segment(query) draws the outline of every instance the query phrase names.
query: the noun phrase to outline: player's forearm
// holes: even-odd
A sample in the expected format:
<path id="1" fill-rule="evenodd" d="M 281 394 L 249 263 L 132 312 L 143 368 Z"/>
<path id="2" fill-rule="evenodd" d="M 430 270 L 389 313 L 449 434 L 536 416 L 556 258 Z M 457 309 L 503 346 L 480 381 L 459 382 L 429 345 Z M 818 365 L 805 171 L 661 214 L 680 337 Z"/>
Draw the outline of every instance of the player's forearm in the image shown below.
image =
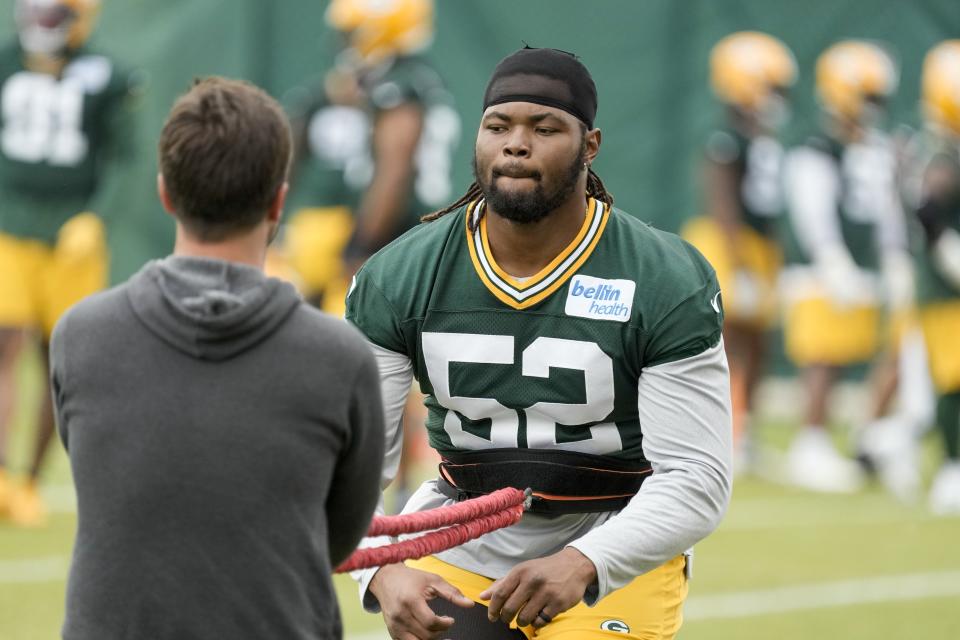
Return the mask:
<path id="1" fill-rule="evenodd" d="M 571 544 L 594 562 L 598 573 L 597 594 L 587 594 L 596 600 L 676 556 L 713 531 L 721 521 L 730 498 L 732 485 L 731 464 L 731 420 L 728 371 L 722 341 L 699 355 L 643 370 L 638 388 L 640 422 L 644 425 L 644 451 L 654 468 L 654 473 L 642 486 L 639 492 L 619 514 Z"/>
<path id="2" fill-rule="evenodd" d="M 358 214 L 358 223 L 356 243 L 368 253 L 372 253 L 388 242 L 399 227 L 401 217 L 406 210 L 410 194 L 410 187 L 412 179 L 412 169 L 408 167 L 399 167 L 395 169 L 378 169 L 378 173 L 375 177 L 362 202 Z"/>
<path id="3" fill-rule="evenodd" d="M 374 252 L 391 240 L 400 228 L 401 218 L 408 210 L 415 172 L 415 154 L 422 127 L 422 114 L 419 106 L 410 104 L 389 110 L 379 115 L 374 134 L 374 159 L 375 173 L 360 205 L 358 213 L 358 223 L 355 244 L 369 253 Z"/>
<path id="4" fill-rule="evenodd" d="M 739 185 L 732 173 L 730 166 L 711 162 L 706 169 L 707 183 L 707 207 L 709 215 L 717 222 L 731 246 L 736 242 L 737 233 L 744 217 L 737 196 Z"/>
<path id="5" fill-rule="evenodd" d="M 791 153 L 786 164 L 785 194 L 790 223 L 794 230 L 801 245 L 810 257 L 816 259 L 818 252 L 825 247 L 844 247 L 837 209 L 839 187 L 832 161 L 822 153 L 808 149 L 800 149 Z"/>
<path id="6" fill-rule="evenodd" d="M 656 568 L 685 551 L 714 531 L 721 521 L 729 501 L 731 481 L 721 469 L 688 461 L 667 472 L 662 472 L 647 480 L 638 496 L 618 515 L 571 544 L 593 562 L 597 571 L 597 589 L 595 593 L 588 591 L 587 602 L 592 604 L 612 591 L 626 585 L 636 577 Z"/>
<path id="7" fill-rule="evenodd" d="M 833 160 L 823 153 L 810 149 L 799 149 L 788 157 L 785 189 L 791 225 L 804 252 L 813 265 L 820 285 L 836 304 L 846 305 L 873 300 L 872 285 L 865 283 L 865 276 L 858 267 L 844 241 L 838 209 L 840 189 Z"/>
<path id="8" fill-rule="evenodd" d="M 906 310 L 914 301 L 914 288 L 913 263 L 910 255 L 904 250 L 891 249 L 883 253 L 881 257 L 881 270 L 886 292 L 886 299 L 891 309 L 900 310 Z"/>

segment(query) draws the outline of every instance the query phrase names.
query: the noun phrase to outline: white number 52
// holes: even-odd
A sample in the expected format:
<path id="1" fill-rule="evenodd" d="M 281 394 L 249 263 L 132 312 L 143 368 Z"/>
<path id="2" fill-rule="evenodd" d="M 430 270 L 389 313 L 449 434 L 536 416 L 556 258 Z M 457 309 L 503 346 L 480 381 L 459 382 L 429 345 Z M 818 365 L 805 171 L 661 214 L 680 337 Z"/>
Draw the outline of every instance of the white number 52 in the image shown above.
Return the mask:
<path id="1" fill-rule="evenodd" d="M 531 448 L 554 448 L 594 454 L 608 454 L 622 450 L 622 442 L 616 424 L 600 423 L 589 427 L 590 437 L 572 442 L 557 442 L 557 424 L 574 426 L 604 420 L 614 410 L 614 381 L 612 360 L 596 343 L 539 336 L 521 354 L 522 376 L 549 379 L 551 367 L 584 371 L 585 403 L 537 402 L 523 410 L 527 418 L 527 445 Z M 509 365 L 514 363 L 514 336 L 455 333 L 423 332 L 422 347 L 427 370 L 437 401 L 449 410 L 445 419 L 444 428 L 455 447 L 466 449 L 518 447 L 519 412 L 503 405 L 497 399 L 451 395 L 449 368 L 451 362 Z M 490 439 L 466 432 L 458 413 L 471 420 L 491 419 Z"/>

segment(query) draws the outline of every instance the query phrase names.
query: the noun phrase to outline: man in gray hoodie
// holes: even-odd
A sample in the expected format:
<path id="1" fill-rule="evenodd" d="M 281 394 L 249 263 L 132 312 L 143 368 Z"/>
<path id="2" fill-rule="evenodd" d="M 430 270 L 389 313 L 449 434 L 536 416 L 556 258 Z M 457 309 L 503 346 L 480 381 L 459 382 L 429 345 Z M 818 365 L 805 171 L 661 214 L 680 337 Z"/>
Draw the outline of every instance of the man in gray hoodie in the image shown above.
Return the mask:
<path id="1" fill-rule="evenodd" d="M 125 284 L 89 298 L 70 310 L 55 328 L 51 352 L 52 381 L 59 433 L 70 457 L 78 499 L 78 528 L 67 593 L 64 639 L 340 639 L 342 631 L 330 570 L 349 555 L 367 529 L 378 498 L 385 435 L 376 364 L 361 336 L 347 324 L 305 305 L 289 284 L 263 276 L 265 250 L 279 222 L 287 188 L 290 142 L 288 122 L 276 102 L 255 86 L 212 77 L 199 82 L 175 104 L 160 136 L 158 191 L 164 207 L 177 219 L 174 255 L 148 264 Z"/>

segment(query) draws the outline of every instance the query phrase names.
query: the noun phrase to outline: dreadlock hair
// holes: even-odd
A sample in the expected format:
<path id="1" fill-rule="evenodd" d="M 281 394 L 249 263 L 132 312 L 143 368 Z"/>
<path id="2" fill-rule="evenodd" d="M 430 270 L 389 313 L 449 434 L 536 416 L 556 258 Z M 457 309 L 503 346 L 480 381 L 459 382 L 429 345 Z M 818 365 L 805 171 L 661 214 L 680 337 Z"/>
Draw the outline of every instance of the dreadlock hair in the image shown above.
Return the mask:
<path id="1" fill-rule="evenodd" d="M 437 210 L 428 214 L 424 215 L 420 218 L 421 222 L 432 222 L 449 213 L 456 210 L 474 200 L 478 199 L 483 194 L 477 182 L 473 181 L 465 193 L 460 198 L 443 209 Z"/>
<path id="2" fill-rule="evenodd" d="M 431 222 L 481 197 L 483 192 L 475 180 L 468 188 L 464 195 L 445 208 L 432 212 L 421 217 L 421 222 Z M 608 209 L 613 207 L 614 198 L 606 189 L 602 181 L 592 168 L 588 168 L 586 191 L 587 197 L 592 197 L 604 203 Z M 482 217 L 483 211 L 480 215 L 470 223 L 470 230 L 474 232 Z"/>
<path id="3" fill-rule="evenodd" d="M 593 197 L 606 205 L 607 209 L 612 209 L 614 202 L 614 198 L 612 194 L 608 193 L 603 182 L 598 175 L 594 172 L 592 168 L 588 168 L 588 172 L 586 189 L 587 195 Z"/>

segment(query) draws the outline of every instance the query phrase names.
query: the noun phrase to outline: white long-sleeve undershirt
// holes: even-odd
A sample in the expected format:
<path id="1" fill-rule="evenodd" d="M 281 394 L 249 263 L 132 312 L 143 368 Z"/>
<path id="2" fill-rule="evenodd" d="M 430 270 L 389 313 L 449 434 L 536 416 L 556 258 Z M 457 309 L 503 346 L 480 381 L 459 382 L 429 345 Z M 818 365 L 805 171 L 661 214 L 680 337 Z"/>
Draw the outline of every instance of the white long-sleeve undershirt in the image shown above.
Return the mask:
<path id="1" fill-rule="evenodd" d="M 618 513 L 574 514 L 548 518 L 529 513 L 517 524 L 437 555 L 443 560 L 466 570 L 499 579 L 521 560 L 552 554 L 566 546 L 576 547 L 596 565 L 598 580 L 584 598 L 590 604 L 685 551 L 717 527 L 726 509 L 731 491 L 731 415 L 726 357 L 722 341 L 696 356 L 644 369 L 638 382 L 638 410 L 643 432 L 643 451 L 655 470 L 628 505 Z M 408 357 L 371 344 L 381 371 L 388 444 L 384 470 L 384 487 L 392 480 L 399 462 L 403 405 L 412 383 L 412 367 Z M 452 503 L 429 480 L 413 495 L 404 511 L 419 511 Z M 376 569 L 355 572 L 365 609 L 375 612 L 380 608 L 367 589 Z M 388 539 L 366 539 L 362 547 L 387 543 Z"/>

